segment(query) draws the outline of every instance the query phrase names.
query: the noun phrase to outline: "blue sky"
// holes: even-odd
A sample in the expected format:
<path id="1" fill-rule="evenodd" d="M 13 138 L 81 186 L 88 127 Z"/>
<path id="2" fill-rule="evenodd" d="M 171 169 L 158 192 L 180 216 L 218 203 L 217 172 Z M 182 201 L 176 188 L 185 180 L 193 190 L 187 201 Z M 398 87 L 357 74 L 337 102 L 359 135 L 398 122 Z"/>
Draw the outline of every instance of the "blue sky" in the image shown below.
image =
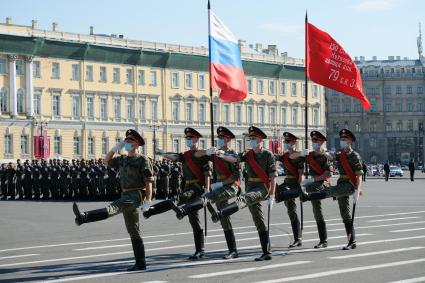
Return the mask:
<path id="1" fill-rule="evenodd" d="M 212 9 L 226 24 L 237 38 L 245 40 L 249 43 L 276 44 L 280 52 L 288 52 L 289 56 L 304 58 L 304 12 L 308 9 L 309 21 L 332 35 L 352 57 L 363 55 L 369 58 L 375 55 L 382 60 L 392 55 L 413 58 L 418 58 L 416 39 L 418 32 L 418 23 L 422 22 L 424 34 L 425 30 L 425 0 L 300 0 L 296 1 L 284 0 L 212 0 Z M 46 0 L 39 1 L 27 0 L 3 1 L 0 16 L 3 20 L 9 15 L 15 24 L 30 25 L 32 19 L 37 19 L 39 28 L 51 30 L 51 23 L 55 21 L 59 23 L 59 30 L 80 33 L 88 33 L 91 25 L 95 27 L 95 33 L 114 34 L 123 34 L 128 38 L 141 40 L 199 46 L 207 46 L 207 17 L 206 0 L 152 0 L 148 1 L 142 0 L 78 0 L 68 1 Z"/>

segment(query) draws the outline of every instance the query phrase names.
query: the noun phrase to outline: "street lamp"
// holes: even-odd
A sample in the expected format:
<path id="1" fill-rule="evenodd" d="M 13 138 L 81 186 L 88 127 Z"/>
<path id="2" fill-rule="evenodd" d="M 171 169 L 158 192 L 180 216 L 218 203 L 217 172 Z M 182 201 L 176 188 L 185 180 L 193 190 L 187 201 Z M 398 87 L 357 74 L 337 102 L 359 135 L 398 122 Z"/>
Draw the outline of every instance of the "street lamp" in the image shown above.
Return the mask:
<path id="1" fill-rule="evenodd" d="M 154 124 L 149 126 L 153 131 L 154 135 L 153 138 L 154 154 L 154 160 L 156 160 L 156 130 L 157 130 L 161 127 L 158 125 Z"/>

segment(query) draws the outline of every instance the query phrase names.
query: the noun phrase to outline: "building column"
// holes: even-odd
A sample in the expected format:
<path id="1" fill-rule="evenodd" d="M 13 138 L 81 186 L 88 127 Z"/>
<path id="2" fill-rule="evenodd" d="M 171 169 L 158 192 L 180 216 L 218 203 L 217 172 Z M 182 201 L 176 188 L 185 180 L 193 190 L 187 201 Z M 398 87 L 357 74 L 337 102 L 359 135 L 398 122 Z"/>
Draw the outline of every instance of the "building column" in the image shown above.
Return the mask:
<path id="1" fill-rule="evenodd" d="M 15 55 L 9 55 L 9 70 L 10 88 L 9 86 L 10 92 L 10 111 L 12 116 L 17 116 L 17 99 L 16 78 L 16 64 L 17 56 Z"/>
<path id="2" fill-rule="evenodd" d="M 33 56 L 28 56 L 26 59 L 26 86 L 27 90 L 26 92 L 27 96 L 26 99 L 27 113 L 27 117 L 32 117 L 34 114 L 34 98 L 33 77 Z"/>

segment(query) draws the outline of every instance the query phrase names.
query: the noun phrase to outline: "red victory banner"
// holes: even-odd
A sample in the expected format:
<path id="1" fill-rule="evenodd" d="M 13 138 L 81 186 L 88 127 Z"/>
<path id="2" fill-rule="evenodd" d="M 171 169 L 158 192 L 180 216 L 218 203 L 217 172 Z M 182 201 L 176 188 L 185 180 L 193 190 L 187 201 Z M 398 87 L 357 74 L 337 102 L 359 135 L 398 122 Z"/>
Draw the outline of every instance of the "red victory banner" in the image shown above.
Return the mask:
<path id="1" fill-rule="evenodd" d="M 307 76 L 313 81 L 324 86 L 360 100 L 361 104 L 364 109 L 370 109 L 370 102 L 364 94 L 360 73 L 354 62 L 341 46 L 327 33 L 319 29 L 306 21 L 306 42 L 307 52 L 306 56 Z"/>

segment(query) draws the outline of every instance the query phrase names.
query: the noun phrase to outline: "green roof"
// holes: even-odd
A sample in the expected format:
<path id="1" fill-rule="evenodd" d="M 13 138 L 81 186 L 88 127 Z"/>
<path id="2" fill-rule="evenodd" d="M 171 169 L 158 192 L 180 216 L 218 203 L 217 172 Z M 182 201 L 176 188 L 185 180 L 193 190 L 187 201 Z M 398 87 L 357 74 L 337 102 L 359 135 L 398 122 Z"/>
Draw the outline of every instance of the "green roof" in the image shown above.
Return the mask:
<path id="1" fill-rule="evenodd" d="M 206 56 L 167 52 L 105 46 L 85 43 L 71 42 L 52 40 L 36 37 L 28 37 L 0 34 L 0 52 L 5 53 L 28 55 L 43 57 L 63 59 L 81 60 L 106 63 L 136 65 L 163 68 L 208 72 L 208 57 Z M 261 62 L 257 61 L 243 61 L 244 72 L 247 76 L 303 80 L 304 78 L 304 67 Z"/>

